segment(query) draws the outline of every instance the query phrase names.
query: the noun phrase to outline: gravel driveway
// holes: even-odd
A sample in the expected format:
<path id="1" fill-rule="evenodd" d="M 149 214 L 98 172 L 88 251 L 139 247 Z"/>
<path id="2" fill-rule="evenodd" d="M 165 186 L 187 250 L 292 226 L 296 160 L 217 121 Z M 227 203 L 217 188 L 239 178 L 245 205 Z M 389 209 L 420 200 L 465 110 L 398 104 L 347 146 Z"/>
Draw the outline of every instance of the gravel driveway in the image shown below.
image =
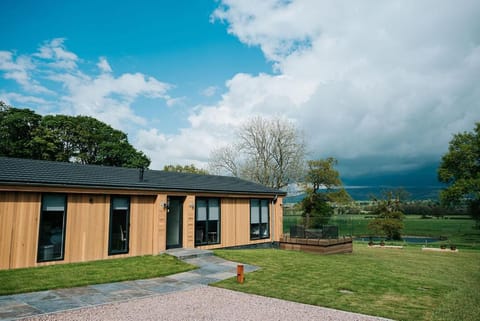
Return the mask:
<path id="1" fill-rule="evenodd" d="M 182 320 L 298 320 L 361 321 L 388 320 L 386 319 L 347 312 L 275 299 L 207 286 L 186 291 L 182 291 L 164 295 L 160 295 L 117 303 L 39 316 L 23 320 L 99 320 L 125 321 L 130 320 L 167 320 L 171 321 Z"/>

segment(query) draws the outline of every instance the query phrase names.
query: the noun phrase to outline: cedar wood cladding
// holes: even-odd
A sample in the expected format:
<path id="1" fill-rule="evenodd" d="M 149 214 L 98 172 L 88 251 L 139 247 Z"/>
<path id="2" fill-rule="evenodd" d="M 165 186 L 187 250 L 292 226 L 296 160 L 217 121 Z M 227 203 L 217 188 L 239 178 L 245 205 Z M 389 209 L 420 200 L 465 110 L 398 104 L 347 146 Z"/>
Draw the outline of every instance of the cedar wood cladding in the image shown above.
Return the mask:
<path id="1" fill-rule="evenodd" d="M 221 221 L 221 237 L 220 244 L 199 246 L 206 249 L 278 241 L 282 233 L 282 201 L 284 192 L 233 177 L 179 173 L 150 170 L 145 170 L 141 179 L 138 169 L 134 169 L 9 158 L 0 157 L 0 269 L 5 269 L 94 260 L 152 254 L 157 254 L 166 249 L 166 211 L 163 205 L 169 196 L 184 196 L 182 226 L 182 245 L 186 248 L 194 248 L 195 212 L 195 201 L 197 197 L 216 197 L 220 199 Z M 38 233 L 42 194 L 51 192 L 67 194 L 67 216 L 64 260 L 37 263 Z M 108 251 L 110 204 L 111 197 L 116 195 L 128 195 L 130 199 L 130 241 L 128 254 L 109 256 Z M 265 198 L 273 201 L 278 197 L 277 202 L 270 202 L 270 238 L 260 240 L 250 240 L 250 198 Z"/>

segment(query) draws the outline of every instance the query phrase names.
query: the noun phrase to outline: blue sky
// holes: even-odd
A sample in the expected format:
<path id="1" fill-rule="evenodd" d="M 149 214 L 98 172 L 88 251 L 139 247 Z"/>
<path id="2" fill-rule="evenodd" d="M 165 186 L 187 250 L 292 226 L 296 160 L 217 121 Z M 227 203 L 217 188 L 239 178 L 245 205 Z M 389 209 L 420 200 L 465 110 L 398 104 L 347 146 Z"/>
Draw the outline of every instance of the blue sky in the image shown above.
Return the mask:
<path id="1" fill-rule="evenodd" d="M 206 168 L 210 151 L 232 141 L 236 129 L 251 116 L 282 117 L 292 121 L 304 132 L 311 158 L 334 156 L 338 158 L 343 176 L 359 182 L 361 177 L 418 175 L 424 168 L 433 178 L 435 165 L 446 150 L 453 133 L 471 130 L 480 118 L 480 4 L 475 0 L 445 1 L 364 1 L 360 2 L 304 0 L 281 1 L 277 0 L 169 1 L 41 1 L 3 0 L 0 4 L 0 99 L 13 106 L 30 108 L 41 114 L 57 113 L 90 115 L 128 133 L 131 143 L 152 158 L 151 168 L 160 169 L 166 164 L 192 164 Z"/>
<path id="2" fill-rule="evenodd" d="M 118 4 L 118 1 L 41 1 L 8 1 L 2 2 L 2 17 L 0 35 L 3 48 L 21 55 L 35 52 L 41 46 L 54 39 L 63 39 L 62 46 L 67 50 L 76 54 L 81 61 L 81 70 L 93 70 L 100 56 L 106 58 L 116 76 L 126 73 L 140 73 L 154 77 L 173 86 L 168 92 L 171 96 L 182 100 L 182 104 L 176 108 L 167 108 L 166 102 L 139 97 L 131 106 L 142 116 L 149 117 L 152 112 L 162 118 L 161 127 L 173 132 L 186 125 L 189 107 L 201 104 L 214 102 L 219 96 L 226 80 L 232 77 L 239 72 L 255 73 L 271 71 L 271 65 L 265 60 L 260 48 L 247 46 L 231 35 L 227 34 L 225 25 L 220 22 L 212 23 L 210 16 L 219 4 L 211 0 L 187 1 L 143 1 L 133 4 Z M 16 83 L 1 81 L 3 90 L 16 90 Z M 210 88 L 212 95 L 208 96 L 201 93 Z M 160 108 L 162 113 L 154 112 Z"/>

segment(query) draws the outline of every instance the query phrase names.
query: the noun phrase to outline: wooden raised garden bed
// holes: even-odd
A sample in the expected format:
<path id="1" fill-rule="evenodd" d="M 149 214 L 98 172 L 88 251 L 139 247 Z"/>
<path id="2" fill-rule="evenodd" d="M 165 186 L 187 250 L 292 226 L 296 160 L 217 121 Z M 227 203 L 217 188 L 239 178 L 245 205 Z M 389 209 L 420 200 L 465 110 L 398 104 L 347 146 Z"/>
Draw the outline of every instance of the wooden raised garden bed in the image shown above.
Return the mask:
<path id="1" fill-rule="evenodd" d="M 353 249 L 352 238 L 326 239 L 293 238 L 292 238 L 287 235 L 280 238 L 280 249 L 289 250 L 294 250 L 322 254 L 352 253 Z"/>

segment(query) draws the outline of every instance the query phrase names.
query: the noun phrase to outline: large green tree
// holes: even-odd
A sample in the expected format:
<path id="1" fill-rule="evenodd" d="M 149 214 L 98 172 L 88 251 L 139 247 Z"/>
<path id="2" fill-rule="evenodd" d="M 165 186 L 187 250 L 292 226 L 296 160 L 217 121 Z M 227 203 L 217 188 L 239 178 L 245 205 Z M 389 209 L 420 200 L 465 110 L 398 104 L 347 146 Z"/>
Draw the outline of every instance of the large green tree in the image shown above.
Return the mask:
<path id="1" fill-rule="evenodd" d="M 306 191 L 306 196 L 300 204 L 302 209 L 302 215 L 304 218 L 304 225 L 308 228 L 318 228 L 328 223 L 329 219 L 333 214 L 333 208 L 331 204 L 336 203 L 343 203 L 351 201 L 351 197 L 346 191 L 340 178 L 340 173 L 334 168 L 338 163 L 336 159 L 330 157 L 325 159 L 311 160 L 307 162 L 308 169 L 305 180 L 307 186 Z"/>
<path id="2" fill-rule="evenodd" d="M 473 131 L 455 134 L 449 144 L 449 148 L 446 154 L 443 155 L 438 171 L 438 180 L 449 185 L 440 193 L 440 198 L 443 204 L 449 206 L 454 206 L 462 204 L 467 204 L 471 215 L 477 222 L 477 226 L 480 226 L 480 122 L 477 122 Z"/>
<path id="3" fill-rule="evenodd" d="M 92 117 L 82 116 L 51 115 L 43 117 L 36 136 L 36 144 L 43 159 L 67 161 L 71 160 L 79 163 L 129 167 L 147 167 L 150 163 L 149 159 L 141 152 L 136 150 L 129 142 L 126 134 Z"/>
<path id="4" fill-rule="evenodd" d="M 4 102 L 0 101 L 0 156 L 27 158 L 35 158 L 33 139 L 34 134 L 33 134 L 39 125 L 42 116 L 36 114 L 32 110 L 15 108 L 7 105 Z"/>
<path id="5" fill-rule="evenodd" d="M 43 117 L 27 109 L 18 109 L 2 104 L 0 112 L 0 155 L 3 156 L 72 162 L 123 167 L 147 168 L 150 163 L 149 158 L 142 152 L 135 149 L 129 142 L 126 134 L 94 118 L 85 116 L 47 115 Z"/>

